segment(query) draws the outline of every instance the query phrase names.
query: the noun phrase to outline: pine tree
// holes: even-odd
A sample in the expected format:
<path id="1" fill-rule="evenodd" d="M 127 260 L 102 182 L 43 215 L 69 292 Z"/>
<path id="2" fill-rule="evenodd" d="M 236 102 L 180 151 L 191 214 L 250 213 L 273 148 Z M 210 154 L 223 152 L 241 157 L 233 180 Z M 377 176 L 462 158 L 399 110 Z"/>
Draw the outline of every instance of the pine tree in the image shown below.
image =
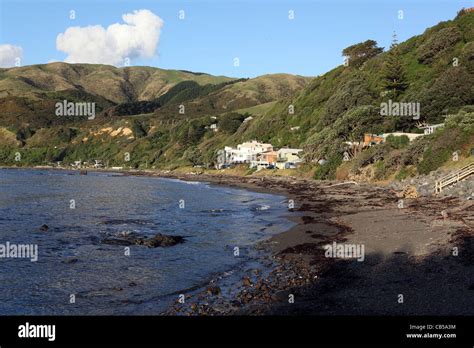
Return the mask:
<path id="1" fill-rule="evenodd" d="M 392 43 L 388 52 L 386 60 L 383 67 L 384 87 L 388 92 L 389 97 L 395 99 L 409 86 L 406 82 L 405 73 L 402 64 L 396 33 L 394 32 L 393 36 Z"/>

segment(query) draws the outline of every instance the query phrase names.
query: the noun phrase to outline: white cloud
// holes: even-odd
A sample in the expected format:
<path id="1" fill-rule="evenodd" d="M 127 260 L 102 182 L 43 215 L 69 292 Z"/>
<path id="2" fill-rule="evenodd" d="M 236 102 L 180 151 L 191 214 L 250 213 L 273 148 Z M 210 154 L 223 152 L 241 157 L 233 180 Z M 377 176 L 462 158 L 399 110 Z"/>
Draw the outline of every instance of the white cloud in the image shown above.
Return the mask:
<path id="1" fill-rule="evenodd" d="M 16 65 L 16 63 L 20 64 L 21 63 L 21 59 L 23 55 L 23 51 L 22 47 L 9 44 L 2 44 L 4 45 L 0 45 L 0 66 L 1 68 L 5 68 L 12 67 Z"/>
<path id="2" fill-rule="evenodd" d="M 56 41 L 56 48 L 68 54 L 64 62 L 70 63 L 85 63 L 108 64 L 118 66 L 122 66 L 127 58 L 131 61 L 139 57 L 150 58 L 154 56 L 157 48 L 163 24 L 164 23 L 162 19 L 150 11 L 144 9 L 121 15 L 125 24 L 116 23 L 111 25 L 106 28 L 100 25 L 89 26 L 85 27 L 69 27 L 65 32 L 58 35 Z"/>

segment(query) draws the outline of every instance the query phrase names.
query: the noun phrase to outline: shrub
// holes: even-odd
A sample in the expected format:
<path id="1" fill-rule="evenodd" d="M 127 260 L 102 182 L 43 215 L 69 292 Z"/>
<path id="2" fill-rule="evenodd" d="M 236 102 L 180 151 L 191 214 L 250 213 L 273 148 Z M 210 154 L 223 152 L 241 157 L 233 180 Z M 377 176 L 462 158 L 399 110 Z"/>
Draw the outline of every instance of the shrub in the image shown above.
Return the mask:
<path id="1" fill-rule="evenodd" d="M 395 179 L 400 181 L 405 179 L 409 176 L 409 172 L 406 167 L 402 167 L 399 171 L 395 177 Z"/>
<path id="2" fill-rule="evenodd" d="M 219 122 L 219 129 L 224 132 L 230 134 L 231 134 L 235 133 L 242 123 L 243 121 L 247 116 L 248 115 L 242 115 L 238 113 L 230 113 L 224 115 L 220 117 Z"/>
<path id="3" fill-rule="evenodd" d="M 244 174 L 244 175 L 249 176 L 247 175 L 251 175 L 256 172 L 257 169 L 255 168 L 248 168 Z"/>
<path id="4" fill-rule="evenodd" d="M 378 180 L 382 179 L 385 177 L 386 173 L 386 169 L 385 164 L 383 160 L 377 160 L 374 165 L 374 178 Z"/>
<path id="5" fill-rule="evenodd" d="M 432 63 L 435 57 L 440 53 L 450 47 L 454 46 L 461 38 L 461 33 L 457 27 L 448 27 L 442 29 L 435 33 L 430 37 L 421 45 L 419 47 L 417 51 L 418 55 L 418 61 L 423 64 L 428 64 Z"/>
<path id="6" fill-rule="evenodd" d="M 462 54 L 462 58 L 463 62 L 462 62 L 468 69 L 471 73 L 474 73 L 474 41 L 471 41 L 466 44 L 463 49 Z"/>
<path id="7" fill-rule="evenodd" d="M 445 114 L 448 112 L 457 111 L 462 106 L 474 103 L 474 97 L 472 87 L 474 79 L 473 75 L 468 72 L 466 68 L 459 66 L 459 67 L 447 69 L 433 84 L 428 90 L 420 93 L 418 99 L 422 107 L 422 112 L 426 117 L 428 122 L 436 122 L 440 120 L 440 115 Z"/>
<path id="8" fill-rule="evenodd" d="M 446 126 L 444 129 L 437 131 L 434 135 L 430 136 L 430 141 L 429 145 L 423 154 L 423 158 L 417 167 L 419 173 L 423 174 L 427 174 L 432 171 L 437 169 L 450 159 L 455 151 L 460 151 L 463 146 L 464 145 L 469 142 L 469 138 L 472 137 L 472 132 L 468 132 L 462 131 L 459 127 L 455 127 Z"/>
<path id="9" fill-rule="evenodd" d="M 423 156 L 423 160 L 418 164 L 417 169 L 420 174 L 427 174 L 443 165 L 448 159 L 450 155 L 450 151 L 447 149 L 438 149 L 438 151 L 434 151 L 432 148 L 428 148 L 425 152 Z"/>
<path id="10" fill-rule="evenodd" d="M 186 150 L 184 154 L 185 159 L 191 163 L 193 165 L 198 165 L 202 164 L 202 154 L 200 150 L 195 145 L 187 150 Z"/>
<path id="11" fill-rule="evenodd" d="M 360 75 L 346 81 L 327 101 L 319 126 L 328 126 L 338 119 L 338 117 L 347 111 L 358 106 L 368 105 L 372 104 L 375 98 L 369 87 L 369 83 L 365 77 Z"/>
<path id="12" fill-rule="evenodd" d="M 318 166 L 315 172 L 315 179 L 320 180 L 329 179 L 333 179 L 335 178 L 335 174 L 338 167 L 342 162 L 342 155 L 338 153 L 337 154 L 333 154 L 329 156 L 327 162 L 322 165 Z"/>
<path id="13" fill-rule="evenodd" d="M 139 138 L 145 137 L 147 135 L 145 130 L 143 126 L 138 120 L 134 119 L 132 123 L 132 129 L 134 137 L 138 139 Z"/>
<path id="14" fill-rule="evenodd" d="M 410 142 L 408 136 L 404 135 L 400 136 L 389 135 L 386 140 L 386 141 L 389 145 L 395 149 L 400 149 L 406 147 L 409 143 Z"/>

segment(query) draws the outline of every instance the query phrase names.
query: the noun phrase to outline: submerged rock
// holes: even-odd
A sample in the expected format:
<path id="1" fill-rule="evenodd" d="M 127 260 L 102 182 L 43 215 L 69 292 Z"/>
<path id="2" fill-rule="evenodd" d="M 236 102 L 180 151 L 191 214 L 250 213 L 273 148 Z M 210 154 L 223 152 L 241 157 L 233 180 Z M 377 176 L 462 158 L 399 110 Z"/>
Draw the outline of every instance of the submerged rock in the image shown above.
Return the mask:
<path id="1" fill-rule="evenodd" d="M 163 235 L 159 233 L 152 238 L 148 239 L 144 239 L 140 241 L 136 244 L 142 244 L 152 248 L 161 247 L 166 247 L 173 246 L 180 243 L 184 242 L 184 238 L 180 236 L 173 236 Z"/>
<path id="2" fill-rule="evenodd" d="M 40 231 L 47 231 L 49 230 L 49 226 L 45 224 L 44 224 L 40 227 Z"/>
<path id="3" fill-rule="evenodd" d="M 174 236 L 164 235 L 160 233 L 151 238 L 145 236 L 141 236 L 134 233 L 126 234 L 122 233 L 117 237 L 106 238 L 101 241 L 105 244 L 126 246 L 133 245 L 141 245 L 146 246 L 150 248 L 162 247 L 166 247 L 173 246 L 177 244 L 183 243 L 185 239 L 180 236 Z"/>
<path id="4" fill-rule="evenodd" d="M 69 264 L 73 264 L 78 262 L 79 260 L 76 258 L 69 258 L 67 259 L 62 261 L 62 263 Z"/>
<path id="5" fill-rule="evenodd" d="M 207 289 L 207 293 L 210 295 L 218 295 L 222 292 L 221 291 L 220 287 L 216 286 L 209 286 Z"/>
<path id="6" fill-rule="evenodd" d="M 114 245 L 129 246 L 134 244 L 136 244 L 131 241 L 126 239 L 116 238 L 106 238 L 102 240 L 103 245 L 104 244 Z"/>

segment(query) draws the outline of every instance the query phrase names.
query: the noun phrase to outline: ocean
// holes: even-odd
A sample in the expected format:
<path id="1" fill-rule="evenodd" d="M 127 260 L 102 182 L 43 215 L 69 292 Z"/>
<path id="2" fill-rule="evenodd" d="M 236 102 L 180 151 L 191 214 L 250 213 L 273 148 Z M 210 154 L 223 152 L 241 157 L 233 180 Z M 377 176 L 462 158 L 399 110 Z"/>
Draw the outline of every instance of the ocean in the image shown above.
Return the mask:
<path id="1" fill-rule="evenodd" d="M 31 257 L 14 257 L 5 253 L 0 254 L 0 315 L 159 315 L 184 292 L 204 286 L 214 277 L 242 270 L 256 258 L 258 251 L 253 248 L 255 243 L 290 228 L 294 224 L 284 217 L 287 207 L 286 197 L 202 183 L 152 177 L 123 175 L 119 173 L 93 172 L 83 175 L 73 171 L 51 170 L 0 169 L 0 251 L 2 245 L 37 246 L 37 260 Z M 157 234 L 184 236 L 186 242 L 169 247 L 150 248 L 142 245 L 127 246 L 103 244 L 104 239 L 125 235 L 129 233 L 151 237 Z"/>

